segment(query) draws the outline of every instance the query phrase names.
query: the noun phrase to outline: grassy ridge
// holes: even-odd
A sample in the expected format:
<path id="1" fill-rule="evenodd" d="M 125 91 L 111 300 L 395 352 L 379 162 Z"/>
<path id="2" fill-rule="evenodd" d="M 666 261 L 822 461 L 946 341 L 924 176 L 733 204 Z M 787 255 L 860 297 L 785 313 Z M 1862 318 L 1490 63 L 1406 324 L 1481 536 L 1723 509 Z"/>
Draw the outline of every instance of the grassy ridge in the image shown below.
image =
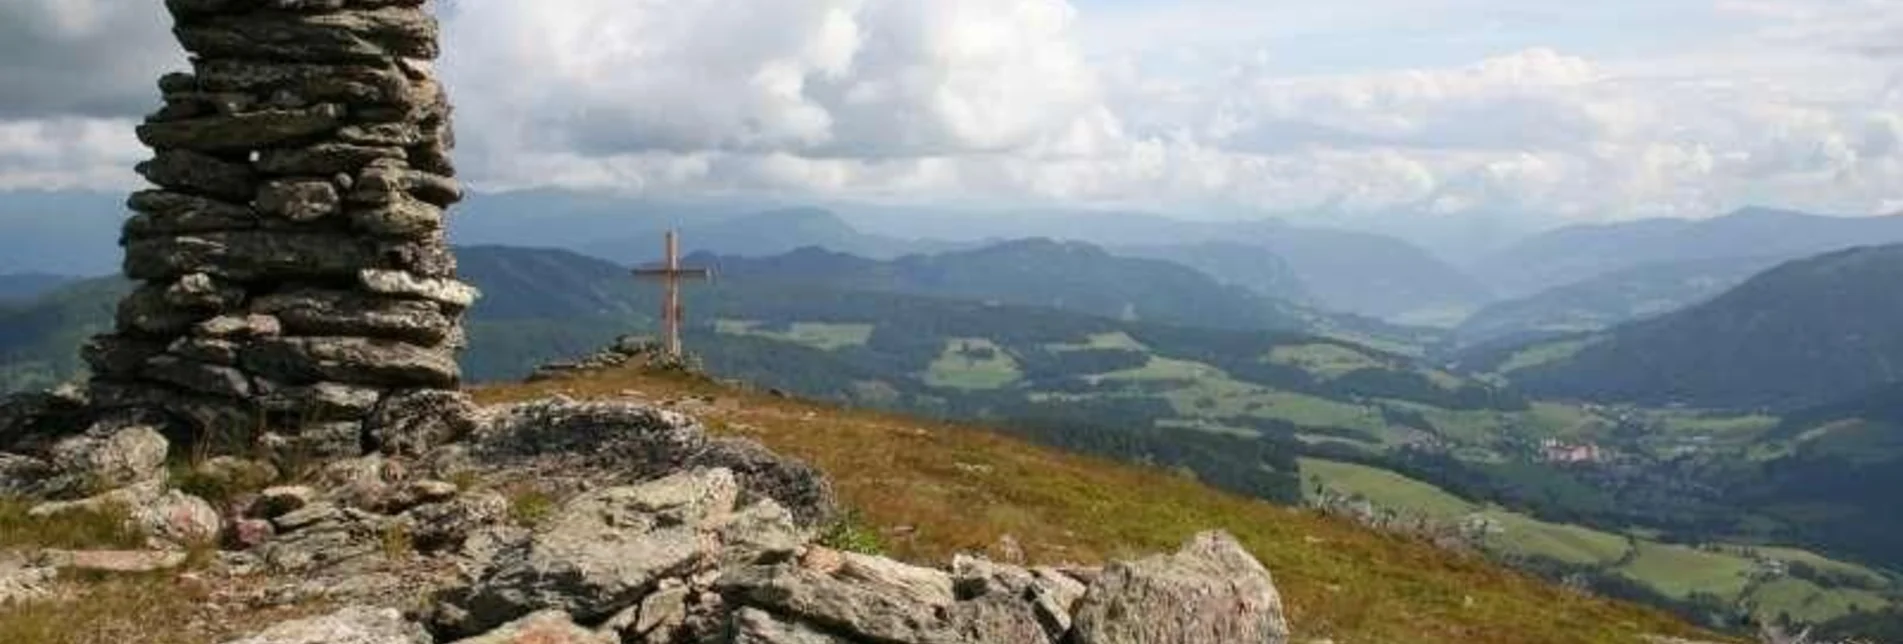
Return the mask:
<path id="1" fill-rule="evenodd" d="M 1300 637 L 1363 643 L 1437 642 L 1481 644 L 1639 642 L 1645 634 L 1703 635 L 1656 610 L 1577 595 L 1477 558 L 1453 554 L 1413 540 L 1374 533 L 1349 523 L 1220 492 L 1170 473 L 1049 450 L 980 429 L 765 396 L 707 383 L 626 371 L 593 374 L 576 379 L 485 387 L 476 393 L 485 402 L 506 402 L 559 393 L 581 398 L 610 398 L 631 390 L 656 399 L 711 395 L 722 402 L 696 411 L 715 431 L 756 438 L 777 451 L 808 460 L 832 475 L 842 499 L 888 533 L 893 554 L 913 561 L 940 562 L 959 551 L 985 551 L 1010 534 L 1035 562 L 1086 562 L 1170 549 L 1198 530 L 1220 528 L 1234 532 L 1275 574 Z"/>

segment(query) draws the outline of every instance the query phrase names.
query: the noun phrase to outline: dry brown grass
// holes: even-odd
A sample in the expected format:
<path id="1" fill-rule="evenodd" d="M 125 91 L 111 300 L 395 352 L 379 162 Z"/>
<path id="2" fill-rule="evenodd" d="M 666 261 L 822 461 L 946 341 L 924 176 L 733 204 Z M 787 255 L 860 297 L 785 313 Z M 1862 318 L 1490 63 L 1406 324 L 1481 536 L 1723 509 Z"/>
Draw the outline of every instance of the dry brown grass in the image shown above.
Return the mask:
<path id="1" fill-rule="evenodd" d="M 1649 633 L 1717 639 L 1661 612 L 1629 604 L 1583 597 L 1480 559 L 1451 553 L 1412 539 L 1376 533 L 1346 522 L 1218 491 L 1167 473 L 1044 448 L 982 429 L 833 407 L 737 390 L 694 379 L 621 370 L 541 383 L 486 387 L 475 392 L 486 403 L 518 401 L 559 393 L 579 398 L 615 398 L 631 390 L 656 400 L 710 395 L 719 402 L 695 412 L 716 432 L 753 437 L 779 452 L 807 460 L 830 474 L 842 499 L 885 533 L 885 546 L 894 556 L 920 563 L 940 563 L 956 552 L 986 552 L 1005 535 L 1014 536 L 1033 563 L 1084 563 L 1173 549 L 1196 531 L 1220 527 L 1236 535 L 1273 571 L 1299 636 L 1348 643 L 1558 644 L 1611 642 L 1636 643 Z"/>
<path id="2" fill-rule="evenodd" d="M 277 622 L 320 612 L 324 607 L 312 604 L 261 611 L 219 602 L 219 595 L 203 584 L 183 581 L 172 575 L 139 575 L 60 582 L 51 598 L 0 606 L 0 641 L 9 644 L 197 644 L 215 642 L 253 632 Z"/>

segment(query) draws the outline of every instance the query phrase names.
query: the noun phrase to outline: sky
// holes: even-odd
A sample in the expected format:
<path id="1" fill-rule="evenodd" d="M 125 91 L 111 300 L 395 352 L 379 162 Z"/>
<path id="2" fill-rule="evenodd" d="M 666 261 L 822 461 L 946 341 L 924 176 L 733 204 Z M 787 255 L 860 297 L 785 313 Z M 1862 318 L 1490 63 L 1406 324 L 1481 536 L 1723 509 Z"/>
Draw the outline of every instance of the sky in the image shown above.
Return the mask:
<path id="1" fill-rule="evenodd" d="M 1414 218 L 1474 214 L 1560 221 L 1709 216 L 1752 204 L 1840 214 L 1880 214 L 1903 208 L 1903 0 L 534 0 L 436 0 L 447 51 L 440 66 L 457 105 L 458 157 L 466 182 L 479 191 L 543 188 L 607 190 L 645 197 L 840 200 L 939 206 L 1096 207 L 1183 213 L 1401 213 Z M 159 105 L 155 77 L 186 66 L 159 0 L 0 0 L 0 189 L 129 189 L 138 183 L 130 168 L 148 154 L 132 137 L 134 122 Z"/>

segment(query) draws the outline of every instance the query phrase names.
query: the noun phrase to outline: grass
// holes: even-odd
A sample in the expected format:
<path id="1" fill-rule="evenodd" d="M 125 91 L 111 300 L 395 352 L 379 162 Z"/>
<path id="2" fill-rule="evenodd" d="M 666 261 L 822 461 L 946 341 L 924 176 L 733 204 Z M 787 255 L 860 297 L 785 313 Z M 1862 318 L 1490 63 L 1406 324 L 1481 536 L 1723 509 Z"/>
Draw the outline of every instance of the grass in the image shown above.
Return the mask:
<path id="1" fill-rule="evenodd" d="M 1762 619 L 1777 619 L 1782 613 L 1801 623 L 1821 623 L 1861 610 L 1869 610 L 1889 605 L 1891 601 L 1881 595 L 1869 591 L 1852 589 L 1826 589 L 1804 579 L 1785 578 L 1766 583 L 1756 588 L 1747 599 L 1758 607 L 1756 615 Z"/>
<path id="2" fill-rule="evenodd" d="M 1032 563 L 1089 563 L 1174 549 L 1195 531 L 1224 528 L 1237 536 L 1274 573 L 1299 639 L 1330 638 L 1347 643 L 1635 643 L 1653 633 L 1722 641 L 1662 613 L 1635 605 L 1580 596 L 1478 558 L 1451 553 L 1411 539 L 1375 533 L 1348 522 L 1221 492 L 1167 472 L 1047 449 L 978 428 L 841 408 L 622 370 L 573 379 L 482 388 L 475 392 L 484 403 L 522 400 L 560 393 L 578 398 L 612 398 L 627 388 L 664 396 L 708 395 L 737 402 L 705 412 L 714 426 L 759 440 L 778 452 L 806 460 L 829 473 L 844 504 L 861 510 L 865 523 L 893 535 L 885 546 L 892 555 L 913 562 L 939 564 L 958 552 L 980 552 L 1011 534 Z"/>
<path id="3" fill-rule="evenodd" d="M 1518 351 L 1499 366 L 1496 373 L 1507 374 L 1569 359 L 1588 347 L 1592 341 L 1588 339 L 1574 339 L 1538 344 Z"/>
<path id="4" fill-rule="evenodd" d="M 787 331 L 767 331 L 759 329 L 761 322 L 738 320 L 718 320 L 716 324 L 716 331 L 721 334 L 754 336 L 799 344 L 827 351 L 832 351 L 866 345 L 877 326 L 871 324 L 844 324 L 803 322 L 793 323 Z"/>
<path id="5" fill-rule="evenodd" d="M 1391 366 L 1352 348 L 1330 343 L 1277 346 L 1271 350 L 1266 360 L 1275 364 L 1299 368 L 1325 378 L 1337 378 L 1361 369 L 1381 369 Z"/>
<path id="6" fill-rule="evenodd" d="M 1112 333 L 1093 334 L 1087 337 L 1082 343 L 1074 344 L 1060 344 L 1046 345 L 1051 349 L 1057 351 L 1069 351 L 1103 349 L 1124 350 L 1148 352 L 1148 347 L 1124 332 L 1110 332 Z"/>
<path id="7" fill-rule="evenodd" d="M 556 508 L 556 500 L 548 494 L 538 489 L 524 486 L 509 490 L 505 495 L 509 503 L 509 516 L 515 523 L 527 527 L 537 527 L 552 514 Z"/>
<path id="8" fill-rule="evenodd" d="M 1022 374 L 1016 361 L 1000 347 L 990 340 L 977 338 L 964 338 L 948 341 L 945 350 L 928 368 L 924 379 L 927 385 L 940 388 L 968 390 L 986 390 L 1003 388 L 1019 380 Z"/>
<path id="9" fill-rule="evenodd" d="M 1630 541 L 1623 536 L 1574 525 L 1547 522 L 1513 512 L 1496 511 L 1487 513 L 1504 531 L 1493 538 L 1495 545 L 1510 552 L 1543 556 L 1569 563 L 1591 565 L 1607 565 L 1618 562 L 1631 550 Z"/>
<path id="10" fill-rule="evenodd" d="M 1748 585 L 1750 573 L 1755 569 L 1755 564 L 1747 558 L 1731 554 L 1707 552 L 1684 546 L 1642 542 L 1638 548 L 1638 556 L 1630 563 L 1617 569 L 1628 576 L 1652 586 L 1669 597 L 1684 598 L 1695 592 L 1704 592 L 1727 598 L 1739 597 Z"/>
<path id="11" fill-rule="evenodd" d="M 146 536 L 130 522 L 128 508 L 108 506 L 97 510 L 74 510 L 43 518 L 28 516 L 33 504 L 22 499 L 0 498 L 0 548 L 115 549 L 129 549 L 142 547 Z"/>
<path id="12" fill-rule="evenodd" d="M 1417 513 L 1441 520 L 1454 519 L 1470 514 L 1476 510 L 1475 504 L 1448 493 L 1435 486 L 1384 470 L 1363 465 L 1309 458 L 1299 459 L 1303 480 L 1318 479 L 1330 489 L 1362 496 L 1378 506 Z M 1304 485 L 1304 489 L 1312 493 L 1312 486 Z"/>
<path id="13" fill-rule="evenodd" d="M 885 555 L 887 550 L 884 539 L 877 530 L 867 525 L 865 518 L 858 512 L 849 510 L 824 529 L 818 540 L 819 544 L 832 549 L 869 555 Z"/>
<path id="14" fill-rule="evenodd" d="M 142 644 L 195 644 L 224 641 L 236 635 L 253 632 L 279 622 L 317 614 L 328 607 L 315 603 L 257 611 L 241 603 L 218 606 L 214 593 L 206 586 L 183 584 L 166 575 L 132 575 L 78 582 L 64 581 L 54 585 L 52 598 L 0 606 L 0 641 L 9 644 L 97 644 L 109 642 L 138 642 Z"/>

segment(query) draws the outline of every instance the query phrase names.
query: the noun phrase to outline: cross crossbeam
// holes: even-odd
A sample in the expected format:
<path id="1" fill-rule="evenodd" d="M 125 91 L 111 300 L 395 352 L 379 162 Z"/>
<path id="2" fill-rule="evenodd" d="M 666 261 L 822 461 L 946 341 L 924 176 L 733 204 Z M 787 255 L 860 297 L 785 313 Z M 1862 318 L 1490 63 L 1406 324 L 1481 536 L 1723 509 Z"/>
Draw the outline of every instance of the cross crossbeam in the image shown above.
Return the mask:
<path id="1" fill-rule="evenodd" d="M 715 274 L 708 268 L 683 267 L 681 263 L 679 237 L 676 231 L 666 231 L 665 242 L 665 257 L 661 266 L 635 269 L 634 274 L 640 279 L 664 282 L 665 294 L 662 305 L 662 320 L 665 348 L 669 356 L 677 360 L 683 357 L 682 330 L 684 323 L 684 310 L 681 298 L 681 282 L 691 280 L 711 280 Z"/>

